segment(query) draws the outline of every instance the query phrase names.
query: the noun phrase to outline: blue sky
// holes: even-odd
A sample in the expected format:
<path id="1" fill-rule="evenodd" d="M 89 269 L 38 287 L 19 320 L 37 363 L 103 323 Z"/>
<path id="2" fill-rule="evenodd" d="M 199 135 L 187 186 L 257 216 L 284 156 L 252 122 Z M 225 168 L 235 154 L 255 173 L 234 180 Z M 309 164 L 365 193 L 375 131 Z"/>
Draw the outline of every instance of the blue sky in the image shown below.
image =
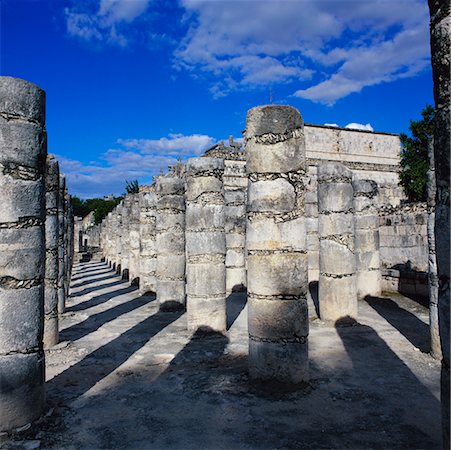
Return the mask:
<path id="1" fill-rule="evenodd" d="M 246 112 L 251 107 L 270 102 L 289 104 L 299 109 L 306 123 L 346 125 L 356 123 L 381 131 L 397 133 L 408 131 L 409 119 L 417 119 L 426 103 L 433 104 L 429 41 L 427 0 L 227 0 L 1 0 L 1 48 L 0 73 L 34 82 L 47 92 L 47 122 L 49 152 L 57 155 L 68 180 L 70 193 L 84 197 L 123 193 L 125 180 L 138 179 L 145 184 L 178 159 L 200 154 L 207 148 L 230 134 L 240 137 L 245 125 Z"/>

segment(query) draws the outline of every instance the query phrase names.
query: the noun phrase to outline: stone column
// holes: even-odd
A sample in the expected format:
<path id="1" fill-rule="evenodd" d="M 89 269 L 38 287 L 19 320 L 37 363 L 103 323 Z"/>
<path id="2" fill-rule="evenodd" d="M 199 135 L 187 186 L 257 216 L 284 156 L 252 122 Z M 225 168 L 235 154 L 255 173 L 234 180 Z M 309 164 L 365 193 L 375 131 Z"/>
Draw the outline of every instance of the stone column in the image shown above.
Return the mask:
<path id="1" fill-rule="evenodd" d="M 45 120 L 45 93 L 35 85 L 19 79 L 8 77 L 0 77 L 0 292 L 0 432 L 20 427 L 39 418 L 44 406 L 44 355 L 43 350 L 45 251 L 45 185 L 46 143 Z"/>
<path id="2" fill-rule="evenodd" d="M 224 193 L 223 182 L 224 160 L 217 158 L 192 158 L 187 161 L 186 184 L 186 193 L 187 209 L 186 213 L 187 299 L 188 330 L 197 330 L 226 332 L 226 276 L 225 257 L 226 253 L 225 232 Z"/>
<path id="3" fill-rule="evenodd" d="M 122 235 L 123 231 L 122 224 L 123 200 L 116 208 L 115 223 L 114 221 L 115 231 L 115 242 L 116 240 L 115 248 L 116 252 L 115 253 L 115 269 L 117 274 L 120 275 L 122 274 L 121 262 L 122 256 Z"/>
<path id="4" fill-rule="evenodd" d="M 428 213 L 427 224 L 428 246 L 428 279 L 429 301 L 429 319 L 431 347 L 431 355 L 437 359 L 441 359 L 442 355 L 440 341 L 438 314 L 438 293 L 439 283 L 437 271 L 437 266 L 435 242 L 435 228 L 436 186 L 434 160 L 434 151 L 433 142 L 429 142 L 428 146 L 429 166 L 427 177 L 427 201 Z"/>
<path id="5" fill-rule="evenodd" d="M 340 163 L 323 163 L 318 166 L 318 201 L 320 252 L 319 257 L 320 268 L 319 281 L 319 307 L 321 320 L 334 321 L 347 316 L 357 319 L 357 299 L 355 269 L 356 263 L 355 258 L 352 172 Z"/>
<path id="6" fill-rule="evenodd" d="M 59 271 L 58 280 L 58 313 L 61 314 L 65 312 L 65 279 L 66 275 L 65 270 L 65 236 L 66 220 L 65 203 L 66 181 L 64 176 L 60 174 L 60 187 L 58 201 L 58 214 L 59 228 L 58 251 L 58 267 Z"/>
<path id="7" fill-rule="evenodd" d="M 129 194 L 123 199 L 123 205 L 121 215 L 121 257 L 120 261 L 121 267 L 122 278 L 129 281 L 129 265 L 130 243 L 130 219 L 131 199 Z"/>
<path id="8" fill-rule="evenodd" d="M 294 386 L 308 380 L 308 318 L 307 295 L 308 286 L 307 273 L 306 231 L 304 214 L 305 176 L 305 150 L 304 125 L 299 111 L 289 106 L 270 106 L 255 107 L 248 111 L 245 135 L 246 145 L 248 182 L 246 245 L 247 251 L 248 320 L 249 328 L 249 377 L 255 381 L 269 381 L 287 386 Z"/>
<path id="9" fill-rule="evenodd" d="M 57 344 L 59 340 L 58 321 L 58 283 L 59 267 L 58 249 L 59 231 L 58 208 L 59 184 L 59 169 L 58 162 L 50 154 L 47 159 L 46 172 L 46 219 L 45 223 L 46 247 L 45 272 L 45 291 L 44 312 L 45 316 L 44 327 L 44 335 L 43 340 L 45 349 L 51 347 Z"/>
<path id="10" fill-rule="evenodd" d="M 246 200 L 247 178 L 245 164 L 245 155 L 241 152 L 230 152 L 224 160 L 224 180 L 225 214 L 226 252 L 226 290 L 228 294 L 237 290 L 244 290 L 246 285 L 245 248 L 246 208 Z"/>
<path id="11" fill-rule="evenodd" d="M 139 287 L 141 296 L 147 293 L 156 293 L 156 265 L 157 261 L 156 244 L 156 196 L 155 192 L 150 191 L 150 186 L 148 191 L 144 191 L 139 193 L 140 211 L 140 258 L 139 262 L 140 266 L 140 274 L 139 272 L 140 282 Z"/>
<path id="12" fill-rule="evenodd" d="M 317 166 L 308 166 L 308 179 L 306 187 L 305 202 L 306 231 L 307 235 L 308 267 L 308 278 L 309 282 L 317 282 L 319 278 L 319 247 L 318 224 L 318 218 L 317 171 Z"/>
<path id="13" fill-rule="evenodd" d="M 176 176 L 165 176 L 158 178 L 156 185 L 157 204 L 156 233 L 157 260 L 156 269 L 156 288 L 157 298 L 160 310 L 165 311 L 179 310 L 185 308 L 185 215 L 184 180 Z"/>
<path id="14" fill-rule="evenodd" d="M 381 286 L 382 280 L 380 262 L 379 220 L 377 199 L 378 193 L 377 183 L 371 180 L 364 180 L 354 179 L 352 184 L 354 199 L 353 203 L 355 216 L 354 217 L 355 248 L 356 262 L 356 290 L 358 298 L 365 298 L 367 295 L 376 297 L 381 295 Z"/>
<path id="15" fill-rule="evenodd" d="M 139 260 L 140 256 L 140 217 L 139 194 L 131 194 L 131 198 L 129 227 L 130 241 L 129 264 L 130 283 L 133 285 L 139 286 L 140 280 L 140 264 Z"/>
<path id="16" fill-rule="evenodd" d="M 64 246 L 64 289 L 65 299 L 69 296 L 70 277 L 71 270 L 70 263 L 69 247 L 70 231 L 70 197 L 68 193 L 67 187 L 66 187 L 64 199 L 65 209 L 65 215 Z"/>
<path id="17" fill-rule="evenodd" d="M 432 68 L 434 82 L 435 118 L 434 152 L 436 179 L 435 238 L 437 261 L 437 268 L 439 283 L 438 304 L 439 326 L 442 354 L 441 396 L 442 404 L 443 436 L 443 445 L 445 449 L 450 449 L 450 231 L 450 168 L 451 124 L 450 112 L 451 104 L 451 70 L 450 63 L 451 41 L 451 10 L 449 2 L 438 0 L 428 0 L 431 20 L 430 24 Z"/>

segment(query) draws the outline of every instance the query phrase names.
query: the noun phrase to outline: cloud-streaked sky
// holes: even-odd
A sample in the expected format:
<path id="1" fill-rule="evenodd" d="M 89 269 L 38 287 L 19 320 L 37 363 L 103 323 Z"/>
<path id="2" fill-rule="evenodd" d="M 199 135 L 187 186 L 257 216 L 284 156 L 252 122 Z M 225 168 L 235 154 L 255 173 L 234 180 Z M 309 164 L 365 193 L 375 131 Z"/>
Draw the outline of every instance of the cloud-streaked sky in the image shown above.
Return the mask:
<path id="1" fill-rule="evenodd" d="M 1 74 L 23 78 L 35 83 L 47 91 L 47 126 L 49 134 L 49 152 L 57 154 L 72 193 L 85 197 L 123 192 L 126 178 L 146 182 L 176 160 L 198 155 L 213 144 L 231 134 L 240 138 L 248 108 L 270 102 L 289 104 L 299 109 L 307 123 L 329 124 L 396 133 L 408 130 L 409 120 L 418 117 L 422 108 L 432 100 L 427 1 L 420 0 L 130 0 L 1 0 Z"/>

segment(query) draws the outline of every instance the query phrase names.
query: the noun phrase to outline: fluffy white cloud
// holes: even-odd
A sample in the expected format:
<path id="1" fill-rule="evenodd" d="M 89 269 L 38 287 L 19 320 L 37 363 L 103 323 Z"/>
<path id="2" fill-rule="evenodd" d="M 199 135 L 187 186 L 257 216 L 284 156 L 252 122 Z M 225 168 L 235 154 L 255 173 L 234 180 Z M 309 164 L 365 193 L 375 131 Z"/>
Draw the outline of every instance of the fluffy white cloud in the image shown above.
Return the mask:
<path id="1" fill-rule="evenodd" d="M 168 138 L 164 137 L 158 140 L 140 139 L 121 139 L 117 142 L 123 147 L 119 149 L 110 149 L 101 155 L 98 161 L 87 164 L 61 156 L 57 156 L 61 170 L 66 176 L 71 193 L 82 198 L 99 197 L 110 194 L 118 195 L 124 192 L 125 180 L 132 180 L 137 179 L 142 183 L 151 183 L 153 176 L 166 171 L 168 166 L 176 163 L 179 158 L 185 159 L 189 157 L 198 156 L 215 143 L 215 139 L 209 136 L 197 134 L 187 136 L 180 134 L 171 134 Z"/>
<path id="2" fill-rule="evenodd" d="M 151 0 L 101 0 L 93 11 L 86 12 L 77 8 L 65 8 L 68 35 L 82 39 L 80 40 L 117 45 L 124 47 L 129 43 L 124 31 L 123 33 L 119 29 L 134 21 L 138 17 L 145 12 Z"/>
<path id="3" fill-rule="evenodd" d="M 215 79 L 210 88 L 215 96 L 225 95 L 232 90 L 267 84 L 295 81 L 304 87 L 295 91 L 295 96 L 331 105 L 338 99 L 369 86 L 415 75 L 429 64 L 428 12 L 426 3 L 421 0 L 373 0 L 369 1 L 353 0 L 259 1 L 243 0 L 239 2 L 198 0 L 181 0 L 186 10 L 186 21 L 190 24 L 188 32 L 175 52 L 176 66 L 189 70 L 198 77 L 199 71 L 211 74 Z"/>
<path id="4" fill-rule="evenodd" d="M 374 130 L 370 123 L 365 124 L 355 123 L 350 123 L 346 125 L 345 128 L 352 129 L 368 131 L 374 131 Z"/>

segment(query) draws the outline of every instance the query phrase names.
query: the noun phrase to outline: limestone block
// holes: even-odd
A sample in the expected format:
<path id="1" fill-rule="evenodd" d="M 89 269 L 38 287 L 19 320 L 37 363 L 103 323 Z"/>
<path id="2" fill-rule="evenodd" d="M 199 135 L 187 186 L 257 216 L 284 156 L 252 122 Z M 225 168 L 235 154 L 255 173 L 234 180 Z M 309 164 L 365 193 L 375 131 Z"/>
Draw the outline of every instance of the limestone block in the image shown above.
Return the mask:
<path id="1" fill-rule="evenodd" d="M 321 201 L 318 202 L 318 210 L 320 214 L 324 212 L 345 212 L 352 211 L 353 205 L 353 196 L 352 185 L 349 183 L 335 183 L 331 184 L 324 184 L 318 192 L 318 195 L 321 195 Z"/>
<path id="2" fill-rule="evenodd" d="M 266 296 L 292 295 L 297 296 L 306 296 L 307 292 L 307 255 L 304 253 L 277 253 L 273 254 L 265 254 L 249 255 L 247 258 L 247 265 L 248 273 L 252 273 L 253 277 L 248 277 L 248 289 L 252 294 Z"/>
<path id="3" fill-rule="evenodd" d="M 242 249 L 238 250 L 228 249 L 226 255 L 226 267 L 244 267 L 244 263 L 245 259 L 244 253 Z"/>
<path id="4" fill-rule="evenodd" d="M 226 292 L 230 293 L 237 290 L 242 290 L 246 285 L 246 270 L 244 266 L 242 267 L 226 267 Z"/>
<path id="5" fill-rule="evenodd" d="M 209 262 L 205 263 L 188 264 L 186 270 L 186 278 L 187 284 L 186 288 L 188 296 L 195 297 L 213 297 L 223 295 L 225 296 L 226 289 L 225 284 L 226 271 L 224 263 L 216 263 Z"/>
<path id="6" fill-rule="evenodd" d="M 204 177 L 193 178 L 187 186 L 186 195 L 186 201 L 195 201 L 199 198 L 201 194 L 208 192 L 221 192 L 222 188 L 222 180 L 214 176 L 202 176 Z"/>
<path id="7" fill-rule="evenodd" d="M 158 257 L 158 264 L 156 268 L 156 275 L 159 279 L 164 280 L 172 279 L 177 280 L 184 280 L 185 272 L 185 255 L 161 254 Z"/>
<path id="8" fill-rule="evenodd" d="M 319 283 L 320 315 L 321 319 L 325 321 L 336 321 L 341 318 L 349 316 L 356 319 L 358 313 L 357 308 L 357 296 L 355 275 L 338 278 L 328 277 L 321 274 Z"/>
<path id="9" fill-rule="evenodd" d="M 259 181 L 250 184 L 248 191 L 248 211 L 283 213 L 292 211 L 295 206 L 295 192 L 293 186 L 286 180 L 281 178 L 275 179 L 277 180 Z"/>
<path id="10" fill-rule="evenodd" d="M 327 214 L 322 215 L 321 219 L 318 223 L 319 227 L 318 231 L 320 236 L 325 236 L 350 235 L 354 233 L 354 218 L 353 214 L 349 213 L 335 212 L 337 213 L 333 213 Z"/>
<path id="11" fill-rule="evenodd" d="M 227 234 L 226 235 L 226 247 L 227 249 L 236 248 L 244 248 L 246 239 L 246 237 L 244 233 L 240 234 L 241 233 L 229 233 Z"/>
<path id="12" fill-rule="evenodd" d="M 185 245 L 182 233 L 177 233 L 179 236 L 179 238 L 174 238 L 174 233 L 170 231 L 166 232 L 159 232 L 156 236 L 156 245 L 159 254 L 183 254 L 185 250 Z"/>
<path id="13" fill-rule="evenodd" d="M 379 235 L 378 230 L 355 230 L 355 247 L 361 252 L 373 251 L 379 248 L 380 244 L 379 239 Z M 412 238 L 416 238 L 415 236 Z"/>
<path id="14" fill-rule="evenodd" d="M 349 275 L 355 273 L 356 268 L 354 252 L 347 247 L 347 246 L 329 239 L 320 239 L 320 270 L 322 273 L 334 275 Z"/>
<path id="15" fill-rule="evenodd" d="M 212 297 L 196 298 L 196 301 L 188 303 L 190 312 L 187 318 L 187 325 L 189 330 L 194 330 L 198 329 L 206 331 L 218 331 L 226 329 L 226 304 L 225 295 L 221 295 L 220 297 Z"/>
<path id="16" fill-rule="evenodd" d="M 256 341 L 251 339 L 249 345 L 249 374 L 251 379 L 260 380 L 265 380 L 270 379 L 283 385 L 290 385 L 304 382 L 309 379 L 308 360 L 308 341 L 302 342 L 285 343 L 281 344 L 277 342 Z M 285 363 L 290 360 L 290 364 Z"/>
<path id="17" fill-rule="evenodd" d="M 249 334 L 255 338 L 266 339 L 272 341 L 283 339 L 290 340 L 294 338 L 307 338 L 309 331 L 308 310 L 306 298 L 298 298 L 294 300 L 280 300 L 276 301 L 250 297 L 249 302 Z"/>
<path id="18" fill-rule="evenodd" d="M 358 298 L 363 298 L 367 295 L 376 297 L 381 295 L 381 291 L 382 279 L 381 272 L 378 268 L 377 270 L 368 270 L 356 273 L 356 278 L 357 294 Z"/>
<path id="19" fill-rule="evenodd" d="M 209 205 L 193 204 L 190 207 L 190 211 L 186 218 L 186 226 L 187 230 L 195 230 L 224 228 L 225 222 L 224 205 L 219 205 L 211 204 Z"/>
<path id="20" fill-rule="evenodd" d="M 42 407 L 45 401 L 44 385 L 45 379 L 45 370 L 44 355 L 40 353 L 18 354 L 4 355 L 0 357 L 0 371 L 2 382 L 2 389 L 0 389 L 0 403 L 2 406 L 0 409 L 0 431 L 5 431 L 25 425 L 36 420 L 42 414 Z"/>
<path id="21" fill-rule="evenodd" d="M 186 244 L 189 251 L 188 255 L 191 256 L 214 254 L 226 255 L 225 239 L 224 232 L 218 231 L 204 231 L 192 232 L 186 231 Z"/>

